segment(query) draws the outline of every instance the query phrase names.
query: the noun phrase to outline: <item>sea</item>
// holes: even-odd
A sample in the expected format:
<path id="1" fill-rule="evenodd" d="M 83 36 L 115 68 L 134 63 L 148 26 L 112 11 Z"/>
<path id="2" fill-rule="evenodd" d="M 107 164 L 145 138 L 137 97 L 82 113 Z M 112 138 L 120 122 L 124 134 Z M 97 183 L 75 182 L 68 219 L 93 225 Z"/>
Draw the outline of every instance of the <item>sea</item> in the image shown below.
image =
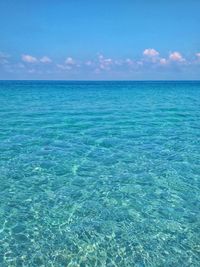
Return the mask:
<path id="1" fill-rule="evenodd" d="M 0 81 L 0 267 L 7 267 L 133 267 L 200 267 L 200 81 L 56 81 Z"/>

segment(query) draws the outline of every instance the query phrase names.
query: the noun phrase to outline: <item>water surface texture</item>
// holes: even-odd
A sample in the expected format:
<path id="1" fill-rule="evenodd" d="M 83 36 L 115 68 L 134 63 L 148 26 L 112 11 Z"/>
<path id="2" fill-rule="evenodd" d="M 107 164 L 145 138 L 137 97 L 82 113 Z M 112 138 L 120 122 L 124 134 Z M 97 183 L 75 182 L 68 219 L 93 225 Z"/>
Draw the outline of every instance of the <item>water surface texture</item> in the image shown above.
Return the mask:
<path id="1" fill-rule="evenodd" d="M 149 266 L 158 267 L 200 266 L 200 82 L 0 82 L 0 267 L 12 266 L 79 267 L 93 266 L 124 267 L 128 266 L 143 267 Z"/>

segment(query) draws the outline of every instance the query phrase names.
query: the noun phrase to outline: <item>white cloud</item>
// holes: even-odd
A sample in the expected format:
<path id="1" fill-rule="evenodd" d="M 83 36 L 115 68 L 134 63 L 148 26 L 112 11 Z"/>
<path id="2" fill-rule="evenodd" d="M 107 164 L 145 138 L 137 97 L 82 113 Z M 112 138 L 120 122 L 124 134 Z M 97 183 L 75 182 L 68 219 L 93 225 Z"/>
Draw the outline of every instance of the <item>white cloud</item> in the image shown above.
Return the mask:
<path id="1" fill-rule="evenodd" d="M 55 65 L 60 69 L 63 70 L 70 70 L 73 68 L 71 66 L 64 64 L 66 65 L 60 64 Z"/>
<path id="2" fill-rule="evenodd" d="M 149 49 L 145 49 L 143 52 L 143 55 L 152 57 L 160 55 L 159 54 L 159 52 L 152 48 L 147 48 Z"/>
<path id="3" fill-rule="evenodd" d="M 75 65 L 75 61 L 72 57 L 69 57 L 65 60 L 65 64 L 70 65 Z"/>
<path id="4" fill-rule="evenodd" d="M 124 60 L 115 60 L 114 63 L 116 66 L 122 66 L 124 62 L 122 61 Z"/>
<path id="5" fill-rule="evenodd" d="M 22 61 L 23 61 L 27 63 L 36 63 L 38 61 L 37 58 L 30 55 L 24 55 L 26 54 L 22 55 Z"/>
<path id="6" fill-rule="evenodd" d="M 35 57 L 27 54 L 23 54 L 22 57 L 22 61 L 26 62 L 27 63 L 35 63 L 39 62 L 44 63 L 51 63 L 52 61 L 49 57 L 45 56 L 44 56 L 39 59 L 38 59 Z"/>
<path id="7" fill-rule="evenodd" d="M 40 60 L 40 62 L 45 63 L 51 63 L 52 61 L 49 57 L 45 56 L 43 56 Z"/>
<path id="8" fill-rule="evenodd" d="M 177 62 L 182 62 L 186 60 L 184 59 L 180 52 L 175 51 L 175 52 L 170 53 L 169 58 L 170 61 Z"/>
<path id="9" fill-rule="evenodd" d="M 88 60 L 90 61 L 86 61 L 85 64 L 87 66 L 91 66 L 93 64 L 92 61 Z"/>
<path id="10" fill-rule="evenodd" d="M 99 65 L 100 69 L 105 70 L 109 70 L 110 68 L 113 64 L 113 60 L 110 58 L 104 58 L 104 57 L 103 55 L 99 55 Z"/>
<path id="11" fill-rule="evenodd" d="M 199 60 L 200 58 L 200 52 L 198 53 L 196 53 L 196 56 Z"/>
<path id="12" fill-rule="evenodd" d="M 23 54 L 20 61 L 16 62 L 15 58 L 11 58 L 7 64 L 3 64 L 2 62 L 6 63 L 8 56 L 0 52 L 0 62 L 1 68 L 5 69 L 10 66 L 14 71 L 23 72 L 31 72 L 36 71 L 37 74 L 39 71 L 46 72 L 51 71 L 57 73 L 70 73 L 75 74 L 83 72 L 84 73 L 88 73 L 92 72 L 104 74 L 107 72 L 110 76 L 114 73 L 124 73 L 134 71 L 139 73 L 148 69 L 157 70 L 161 69 L 163 72 L 175 67 L 180 68 L 189 66 L 193 64 L 199 67 L 200 59 L 200 51 L 193 55 L 193 58 L 186 60 L 182 54 L 177 51 L 173 51 L 169 53 L 169 56 L 160 55 L 159 52 L 152 48 L 148 48 L 143 51 L 143 55 L 141 54 L 139 58 L 129 57 L 119 57 L 117 58 L 107 57 L 102 54 L 97 54 L 96 59 L 92 58 L 88 58 L 84 60 L 75 59 L 71 57 L 63 58 L 61 62 L 52 61 L 51 57 L 45 56 L 35 57 L 31 55 L 27 54 Z"/>
<path id="13" fill-rule="evenodd" d="M 168 60 L 165 58 L 160 58 L 160 64 L 163 65 L 164 65 L 168 64 Z"/>
<path id="14" fill-rule="evenodd" d="M 128 58 L 125 60 L 125 63 L 130 66 L 133 66 L 134 65 L 134 61 Z"/>
<path id="15" fill-rule="evenodd" d="M 64 71 L 68 70 L 66 71 L 72 70 L 73 67 L 80 67 L 80 65 L 76 63 L 76 62 L 72 57 L 68 57 L 68 59 L 67 57 L 63 64 L 56 64 L 57 67 L 61 70 L 66 70 Z"/>

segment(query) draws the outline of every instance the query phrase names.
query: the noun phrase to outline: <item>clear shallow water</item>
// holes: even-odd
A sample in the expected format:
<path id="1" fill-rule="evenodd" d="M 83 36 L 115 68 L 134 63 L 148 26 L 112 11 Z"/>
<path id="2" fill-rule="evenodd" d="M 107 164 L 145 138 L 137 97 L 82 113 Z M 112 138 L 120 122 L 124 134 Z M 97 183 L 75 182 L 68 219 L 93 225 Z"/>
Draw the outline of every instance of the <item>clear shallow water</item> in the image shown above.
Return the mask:
<path id="1" fill-rule="evenodd" d="M 200 266 L 200 113 L 200 83 L 196 82 L 169 83 L 107 82 L 76 83 L 52 82 L 0 82 L 0 257 L 0 266 L 81 266 L 134 266 L 138 267 L 155 266 Z"/>

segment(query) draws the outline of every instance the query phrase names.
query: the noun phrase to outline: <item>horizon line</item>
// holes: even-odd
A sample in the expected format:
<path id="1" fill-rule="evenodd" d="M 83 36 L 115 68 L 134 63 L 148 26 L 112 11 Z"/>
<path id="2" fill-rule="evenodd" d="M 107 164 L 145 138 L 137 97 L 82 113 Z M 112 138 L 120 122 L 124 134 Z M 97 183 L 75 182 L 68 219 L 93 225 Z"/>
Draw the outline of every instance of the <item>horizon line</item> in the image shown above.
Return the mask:
<path id="1" fill-rule="evenodd" d="M 58 81 L 56 82 L 200 82 L 200 79 L 190 79 L 182 80 L 184 79 L 172 80 L 163 80 L 165 79 L 159 80 L 150 79 L 146 80 L 130 80 L 116 79 L 110 80 L 112 79 L 98 80 L 84 80 L 80 79 L 74 80 L 52 79 L 0 79 L 0 82 L 8 81 L 22 81 L 27 82 L 31 81 L 40 82 L 50 81 L 54 82 Z"/>

